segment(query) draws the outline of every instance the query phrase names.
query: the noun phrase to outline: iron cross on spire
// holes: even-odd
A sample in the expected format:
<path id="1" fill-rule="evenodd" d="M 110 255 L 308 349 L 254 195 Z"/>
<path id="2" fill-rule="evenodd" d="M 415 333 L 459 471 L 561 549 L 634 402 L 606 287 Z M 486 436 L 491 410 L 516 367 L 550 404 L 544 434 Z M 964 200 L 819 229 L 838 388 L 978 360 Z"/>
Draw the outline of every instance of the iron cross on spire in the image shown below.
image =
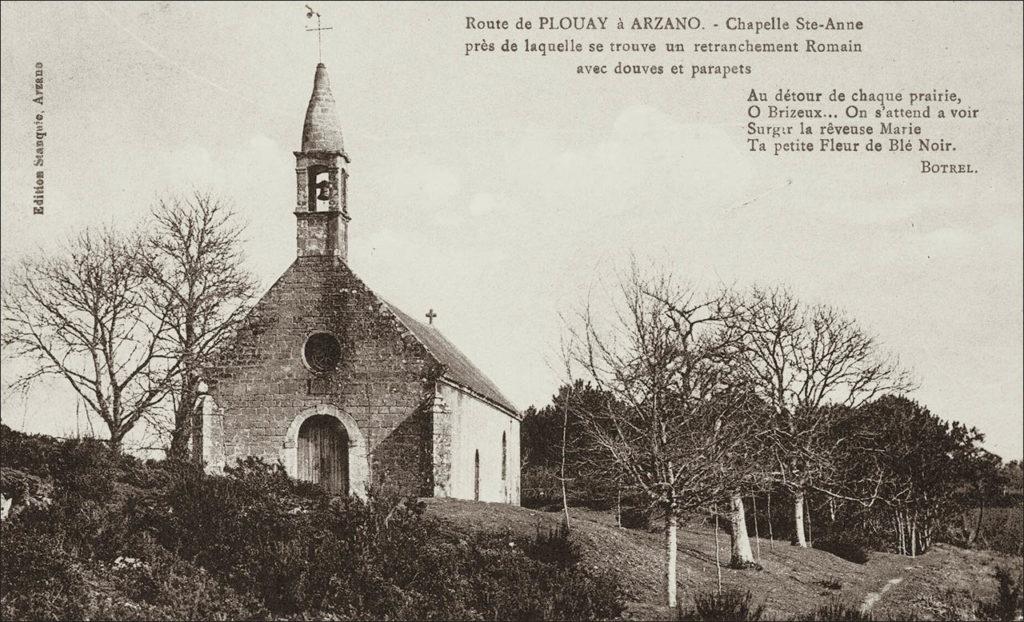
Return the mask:
<path id="1" fill-rule="evenodd" d="M 306 28 L 306 32 L 317 32 L 318 40 L 318 62 L 322 62 L 322 31 L 334 29 L 331 27 L 321 27 L 321 15 L 308 4 L 304 6 L 307 8 L 307 19 L 312 19 L 315 15 L 317 22 L 317 28 Z"/>
<path id="2" fill-rule="evenodd" d="M 431 307 L 426 315 L 424 316 L 428 319 L 428 323 L 432 325 L 433 321 L 437 316 L 437 315 Z"/>

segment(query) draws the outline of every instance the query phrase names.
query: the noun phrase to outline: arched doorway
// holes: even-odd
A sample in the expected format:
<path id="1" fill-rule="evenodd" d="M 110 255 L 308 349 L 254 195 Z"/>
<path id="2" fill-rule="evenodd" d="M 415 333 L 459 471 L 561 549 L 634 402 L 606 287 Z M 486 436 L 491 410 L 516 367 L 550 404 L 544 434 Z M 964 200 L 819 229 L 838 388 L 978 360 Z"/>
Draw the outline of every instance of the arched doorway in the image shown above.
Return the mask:
<path id="1" fill-rule="evenodd" d="M 280 459 L 289 475 L 297 479 L 309 478 L 311 474 L 304 476 L 299 465 L 299 441 L 300 431 L 309 420 L 323 416 L 336 420 L 345 434 L 347 462 L 343 462 L 345 469 L 348 493 L 365 498 L 369 477 L 369 467 L 367 457 L 367 443 L 356 421 L 347 413 L 330 404 L 320 404 L 302 411 L 290 423 L 280 450 Z"/>
<path id="2" fill-rule="evenodd" d="M 349 438 L 344 426 L 337 418 L 325 415 L 314 415 L 304 420 L 299 428 L 297 450 L 297 478 L 319 484 L 332 494 L 349 494 Z"/>

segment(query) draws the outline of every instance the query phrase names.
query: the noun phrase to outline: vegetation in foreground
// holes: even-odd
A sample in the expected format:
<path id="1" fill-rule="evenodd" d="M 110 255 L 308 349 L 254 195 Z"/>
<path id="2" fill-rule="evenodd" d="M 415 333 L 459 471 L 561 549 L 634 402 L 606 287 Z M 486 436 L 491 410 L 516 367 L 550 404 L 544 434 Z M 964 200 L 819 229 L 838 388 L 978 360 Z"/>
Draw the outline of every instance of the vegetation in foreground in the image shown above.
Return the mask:
<path id="1" fill-rule="evenodd" d="M 0 484 L 6 497 L 14 496 L 17 511 L 2 523 L 3 555 L 0 567 L 0 616 L 4 619 L 220 620 L 251 619 L 606 619 L 619 617 L 623 607 L 614 579 L 580 565 L 576 547 L 564 533 L 540 533 L 529 539 L 498 535 L 469 536 L 448 531 L 422 513 L 422 504 L 379 491 L 366 500 L 330 498 L 319 489 L 288 478 L 281 470 L 256 461 L 243 462 L 225 476 L 208 476 L 189 463 L 142 461 L 115 453 L 99 441 L 61 441 L 22 434 L 0 428 L 3 463 Z"/>
<path id="2" fill-rule="evenodd" d="M 575 541 L 563 533 L 542 530 L 529 537 L 508 531 L 458 529 L 423 513 L 422 503 L 377 492 L 366 502 L 326 497 L 319 489 L 287 478 L 280 470 L 255 461 L 240 464 L 223 477 L 205 475 L 191 465 L 170 461 L 142 461 L 113 452 L 102 441 L 64 441 L 25 435 L 0 426 L 0 491 L 15 499 L 14 514 L 0 525 L 3 547 L 0 562 L 0 615 L 4 619 L 222 620 L 251 619 L 616 619 L 624 614 L 623 591 L 614 575 L 583 563 Z M 763 619 L 763 594 L 698 593 L 679 610 L 684 620 Z M 1020 580 L 1002 571 L 998 598 L 968 609 L 977 619 L 1009 619 L 1021 606 Z M 853 605 L 810 612 L 812 619 L 844 619 L 827 616 L 855 610 Z"/>

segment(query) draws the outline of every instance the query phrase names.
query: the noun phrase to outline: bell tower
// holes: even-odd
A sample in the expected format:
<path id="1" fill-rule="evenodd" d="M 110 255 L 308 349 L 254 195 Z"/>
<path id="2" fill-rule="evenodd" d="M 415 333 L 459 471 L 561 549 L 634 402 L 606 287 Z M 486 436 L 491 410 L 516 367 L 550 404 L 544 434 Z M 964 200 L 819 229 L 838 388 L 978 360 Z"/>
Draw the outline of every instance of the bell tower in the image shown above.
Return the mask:
<path id="1" fill-rule="evenodd" d="M 301 150 L 296 152 L 296 185 L 297 253 L 298 257 L 317 256 L 335 256 L 347 262 L 347 229 L 350 218 L 347 211 L 347 167 L 349 159 L 344 150 L 342 135 L 325 65 L 320 62 L 316 68 L 313 89 L 306 113 L 302 135 Z"/>

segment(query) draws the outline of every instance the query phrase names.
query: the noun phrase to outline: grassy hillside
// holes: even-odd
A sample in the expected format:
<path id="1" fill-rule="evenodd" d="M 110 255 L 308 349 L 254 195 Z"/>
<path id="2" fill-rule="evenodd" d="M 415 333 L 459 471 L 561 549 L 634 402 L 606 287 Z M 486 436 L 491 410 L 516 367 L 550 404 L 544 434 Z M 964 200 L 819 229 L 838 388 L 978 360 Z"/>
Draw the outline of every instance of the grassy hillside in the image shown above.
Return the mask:
<path id="1" fill-rule="evenodd" d="M 766 619 L 786 619 L 806 614 L 835 599 L 859 609 L 870 598 L 875 619 L 908 619 L 911 615 L 927 619 L 971 619 L 974 602 L 994 599 L 998 583 L 994 574 L 998 566 L 1010 567 L 1018 577 L 1022 569 L 1022 558 L 986 551 L 967 550 L 941 544 L 927 554 L 914 559 L 886 553 L 872 553 L 868 562 L 860 566 L 819 550 L 794 548 L 785 542 L 753 539 L 756 552 L 759 548 L 762 570 L 721 569 L 724 588 L 751 592 L 756 602 L 764 602 Z M 629 602 L 626 616 L 643 619 L 668 617 L 657 605 L 663 598 L 663 542 L 661 534 L 617 528 L 611 514 L 578 509 L 572 511 L 572 538 L 581 544 L 584 563 L 616 574 Z M 561 514 L 500 505 L 448 500 L 428 500 L 426 512 L 462 532 L 509 532 L 525 535 L 550 528 L 561 520 Z M 704 528 L 688 528 L 679 532 L 679 587 L 682 600 L 690 602 L 695 594 L 717 590 L 714 531 Z M 721 558 L 728 561 L 728 534 L 720 533 Z"/>

